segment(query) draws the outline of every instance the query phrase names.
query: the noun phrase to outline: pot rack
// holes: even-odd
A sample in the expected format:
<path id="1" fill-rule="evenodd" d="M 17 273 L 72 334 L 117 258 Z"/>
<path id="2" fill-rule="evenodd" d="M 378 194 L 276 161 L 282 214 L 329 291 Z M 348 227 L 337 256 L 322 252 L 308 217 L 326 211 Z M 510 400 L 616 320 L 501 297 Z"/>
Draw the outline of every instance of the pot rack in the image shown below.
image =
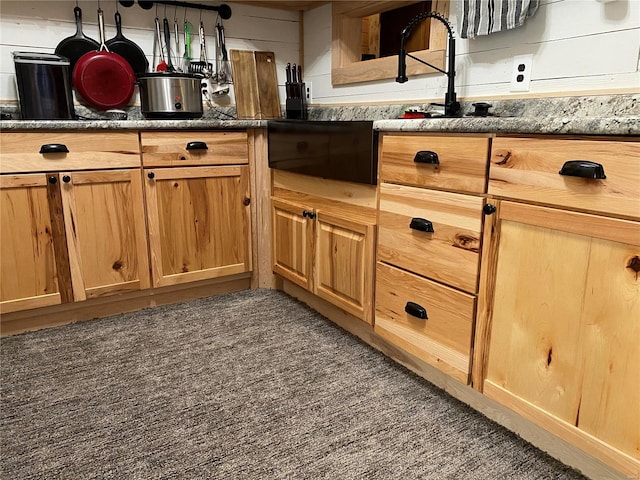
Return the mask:
<path id="1" fill-rule="evenodd" d="M 217 11 L 221 18 L 225 20 L 230 18 L 232 13 L 231 8 L 226 4 L 222 4 L 218 6 L 207 5 L 188 2 L 175 0 L 165 0 L 145 1 L 139 0 L 138 3 L 141 8 L 148 10 L 152 8 L 155 4 L 168 5 L 178 7 L 191 8 L 200 10 Z M 119 3 L 125 7 L 129 7 L 133 5 L 135 1 L 120 0 Z"/>

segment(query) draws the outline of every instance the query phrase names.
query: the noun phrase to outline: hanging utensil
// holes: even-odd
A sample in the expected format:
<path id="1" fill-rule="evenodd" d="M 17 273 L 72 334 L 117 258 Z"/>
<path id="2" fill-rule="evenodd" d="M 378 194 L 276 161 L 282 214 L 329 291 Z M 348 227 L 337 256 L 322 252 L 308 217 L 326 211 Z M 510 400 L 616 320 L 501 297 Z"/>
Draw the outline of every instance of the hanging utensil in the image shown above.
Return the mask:
<path id="1" fill-rule="evenodd" d="M 167 72 L 174 72 L 175 69 L 172 63 L 170 45 L 171 47 L 170 38 L 170 31 L 169 22 L 166 16 L 163 20 L 164 37 L 166 48 L 166 55 L 165 59 L 167 63 Z"/>
<path id="2" fill-rule="evenodd" d="M 177 63 L 181 57 L 180 52 L 180 42 L 178 22 L 176 14 L 177 14 L 177 5 L 174 14 L 174 30 L 175 52 L 175 56 Z M 176 70 L 180 72 L 182 71 L 182 64 L 176 66 Z"/>
<path id="3" fill-rule="evenodd" d="M 228 53 L 226 47 L 226 42 L 224 32 L 224 28 L 221 22 L 217 22 L 216 26 L 222 59 L 218 75 L 218 83 L 222 85 L 228 85 L 231 81 L 231 71 L 228 57 Z"/>
<path id="4" fill-rule="evenodd" d="M 156 71 L 162 72 L 167 70 L 167 65 L 164 54 L 164 50 L 161 32 L 159 19 L 156 15 L 155 20 L 156 36 L 154 44 L 154 64 L 155 62 L 155 55 L 156 47 L 158 48 L 161 61 L 156 67 Z"/>
<path id="5" fill-rule="evenodd" d="M 208 87 L 212 95 L 217 96 L 223 96 L 229 94 L 229 86 L 227 80 L 227 75 L 224 71 L 223 63 L 221 58 L 224 58 L 222 50 L 223 46 L 222 42 L 220 40 L 221 38 L 218 31 L 215 37 L 216 51 L 215 57 L 216 65 L 216 71 L 213 77 L 213 84 Z"/>
<path id="6" fill-rule="evenodd" d="M 186 18 L 186 7 L 185 9 L 185 16 L 183 28 L 185 49 L 183 57 L 182 64 L 183 71 L 187 72 L 191 71 L 190 67 L 191 59 L 191 34 L 193 30 L 193 26 Z"/>
<path id="7" fill-rule="evenodd" d="M 199 61 L 195 62 L 192 61 L 190 65 L 190 73 L 199 73 L 203 74 L 207 78 L 211 78 L 213 71 L 213 65 L 208 62 L 206 51 L 205 35 L 204 26 L 203 22 L 201 20 L 199 28 L 200 52 L 200 57 Z"/>

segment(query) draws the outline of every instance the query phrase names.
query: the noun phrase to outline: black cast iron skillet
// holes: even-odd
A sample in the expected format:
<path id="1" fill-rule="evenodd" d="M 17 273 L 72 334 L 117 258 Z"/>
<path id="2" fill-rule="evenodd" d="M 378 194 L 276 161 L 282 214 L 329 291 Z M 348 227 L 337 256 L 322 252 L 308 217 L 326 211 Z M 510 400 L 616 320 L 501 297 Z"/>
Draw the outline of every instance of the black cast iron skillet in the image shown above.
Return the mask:
<path id="1" fill-rule="evenodd" d="M 122 31 L 122 22 L 121 15 L 116 10 L 115 19 L 117 32 L 115 37 L 106 41 L 106 46 L 110 52 L 119 54 L 121 56 L 130 64 L 134 72 L 137 74 L 146 73 L 149 63 L 142 49 L 134 42 L 123 36 Z"/>
<path id="2" fill-rule="evenodd" d="M 85 54 L 89 52 L 99 50 L 100 45 L 97 41 L 85 36 L 82 30 L 82 11 L 77 5 L 74 9 L 74 13 L 77 27 L 76 35 L 64 39 L 58 44 L 55 50 L 55 54 L 63 56 L 70 60 L 70 72 L 72 72 L 75 65 L 80 58 Z"/>

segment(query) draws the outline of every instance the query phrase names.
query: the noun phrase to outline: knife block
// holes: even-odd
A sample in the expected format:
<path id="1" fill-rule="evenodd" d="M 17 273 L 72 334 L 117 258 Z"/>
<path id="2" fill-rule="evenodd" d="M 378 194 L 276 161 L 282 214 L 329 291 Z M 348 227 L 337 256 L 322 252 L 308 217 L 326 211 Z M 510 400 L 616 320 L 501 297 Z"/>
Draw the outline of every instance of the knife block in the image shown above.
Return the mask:
<path id="1" fill-rule="evenodd" d="M 306 90 L 306 88 L 304 83 L 301 84 L 301 97 L 297 98 L 286 98 L 285 113 L 287 119 L 307 119 Z"/>

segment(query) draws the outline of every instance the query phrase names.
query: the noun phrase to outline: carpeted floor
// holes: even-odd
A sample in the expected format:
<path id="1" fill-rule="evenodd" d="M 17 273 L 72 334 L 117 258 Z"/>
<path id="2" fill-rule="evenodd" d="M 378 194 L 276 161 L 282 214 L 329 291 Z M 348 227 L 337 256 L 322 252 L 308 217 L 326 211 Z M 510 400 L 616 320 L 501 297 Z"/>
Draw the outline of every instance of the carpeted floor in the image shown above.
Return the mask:
<path id="1" fill-rule="evenodd" d="M 278 291 L 246 291 L 5 338 L 1 340 L 0 479 L 321 479 L 579 479 L 583 477 L 364 344 L 302 304 Z"/>

